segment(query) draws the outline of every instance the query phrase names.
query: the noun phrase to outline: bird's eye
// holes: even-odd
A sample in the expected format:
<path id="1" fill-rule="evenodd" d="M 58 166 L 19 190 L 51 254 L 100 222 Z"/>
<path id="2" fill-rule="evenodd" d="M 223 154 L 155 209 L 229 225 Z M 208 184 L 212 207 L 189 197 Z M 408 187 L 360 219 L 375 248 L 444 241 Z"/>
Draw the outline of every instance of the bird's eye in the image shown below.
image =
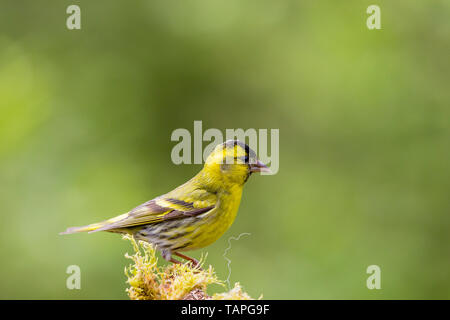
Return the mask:
<path id="1" fill-rule="evenodd" d="M 249 162 L 249 157 L 247 154 L 244 158 L 244 161 L 247 165 Z"/>

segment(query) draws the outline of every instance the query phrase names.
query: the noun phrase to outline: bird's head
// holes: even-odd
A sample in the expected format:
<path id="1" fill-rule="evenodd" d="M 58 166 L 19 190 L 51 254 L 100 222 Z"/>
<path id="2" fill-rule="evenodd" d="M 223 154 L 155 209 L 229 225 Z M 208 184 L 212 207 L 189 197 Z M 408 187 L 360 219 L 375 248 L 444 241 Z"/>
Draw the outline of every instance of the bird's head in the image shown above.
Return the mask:
<path id="1" fill-rule="evenodd" d="M 270 172 L 270 169 L 258 159 L 255 152 L 244 143 L 238 140 L 230 140 L 218 145 L 207 158 L 203 169 L 212 174 L 217 175 L 226 180 L 233 183 L 241 184 L 245 183 L 251 174 L 255 172 Z"/>

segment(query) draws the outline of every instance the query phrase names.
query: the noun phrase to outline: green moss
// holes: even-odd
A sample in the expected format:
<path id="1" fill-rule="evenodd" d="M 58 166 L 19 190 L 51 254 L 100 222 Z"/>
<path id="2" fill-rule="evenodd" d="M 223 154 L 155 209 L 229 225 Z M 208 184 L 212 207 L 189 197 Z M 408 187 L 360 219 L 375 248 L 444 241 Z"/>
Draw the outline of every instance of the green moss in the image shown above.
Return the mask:
<path id="1" fill-rule="evenodd" d="M 234 288 L 227 292 L 222 293 L 218 294 L 214 294 L 212 297 L 213 300 L 253 300 L 246 292 L 242 291 L 242 287 L 241 287 L 239 282 L 236 282 Z M 261 295 L 259 299 L 262 299 L 262 295 Z"/>
<path id="2" fill-rule="evenodd" d="M 228 292 L 219 294 L 215 294 L 211 297 L 207 295 L 206 291 L 208 286 L 212 284 L 218 284 L 224 286 L 224 283 L 218 279 L 211 264 L 206 270 L 204 267 L 205 259 L 202 258 L 200 262 L 201 269 L 192 266 L 189 262 L 182 264 L 171 264 L 165 267 L 158 267 L 157 262 L 156 252 L 152 245 L 145 242 L 137 241 L 130 237 L 123 237 L 132 243 L 134 250 L 134 255 L 125 254 L 125 257 L 132 260 L 134 263 L 125 268 L 125 273 L 129 286 L 126 290 L 129 297 L 133 300 L 181 300 L 185 299 L 196 300 L 214 299 L 215 300 L 247 300 L 252 299 L 247 293 L 243 292 L 239 283 L 236 283 L 234 288 Z"/>

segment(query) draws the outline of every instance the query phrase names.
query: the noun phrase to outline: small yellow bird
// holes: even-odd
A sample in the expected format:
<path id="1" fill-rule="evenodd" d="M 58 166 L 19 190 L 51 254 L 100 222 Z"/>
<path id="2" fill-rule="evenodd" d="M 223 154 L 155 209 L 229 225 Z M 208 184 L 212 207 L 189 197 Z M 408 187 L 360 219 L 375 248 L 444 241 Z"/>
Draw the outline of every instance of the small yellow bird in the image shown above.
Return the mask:
<path id="1" fill-rule="evenodd" d="M 208 157 L 202 170 L 189 181 L 166 194 L 162 195 L 139 206 L 126 213 L 105 221 L 81 227 L 75 227 L 69 228 L 60 234 L 68 234 L 87 231 L 92 232 L 105 231 L 131 235 L 136 239 L 152 243 L 161 253 L 163 258 L 174 263 L 180 263 L 180 261 L 173 259 L 172 254 L 192 262 L 198 266 L 198 261 L 179 252 L 207 247 L 221 237 L 234 221 L 238 210 L 242 194 L 243 186 L 253 172 L 270 172 L 267 166 L 258 160 L 256 154 L 243 142 L 236 140 L 229 140 L 224 143 L 218 145 Z"/>

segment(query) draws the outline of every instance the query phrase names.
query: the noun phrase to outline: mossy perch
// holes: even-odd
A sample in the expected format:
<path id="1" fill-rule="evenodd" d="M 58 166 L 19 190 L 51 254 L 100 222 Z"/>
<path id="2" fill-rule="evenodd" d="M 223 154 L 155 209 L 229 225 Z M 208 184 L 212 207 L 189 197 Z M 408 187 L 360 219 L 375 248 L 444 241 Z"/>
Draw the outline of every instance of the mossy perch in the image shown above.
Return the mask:
<path id="1" fill-rule="evenodd" d="M 133 239 L 129 237 L 124 237 L 131 241 L 135 252 L 133 255 L 125 254 L 125 257 L 131 259 L 135 263 L 125 268 L 125 273 L 128 279 L 127 282 L 130 286 L 126 291 L 131 300 L 253 300 L 247 293 L 243 292 L 239 283 L 235 283 L 234 288 L 228 292 L 217 294 L 210 296 L 206 293 L 207 286 L 213 284 L 218 284 L 224 287 L 224 283 L 218 279 L 211 265 L 206 269 L 200 269 L 193 267 L 190 263 L 180 264 L 171 264 L 165 267 L 158 267 L 157 262 L 156 252 L 151 244 Z M 202 258 L 200 264 L 203 268 L 204 259 Z"/>

